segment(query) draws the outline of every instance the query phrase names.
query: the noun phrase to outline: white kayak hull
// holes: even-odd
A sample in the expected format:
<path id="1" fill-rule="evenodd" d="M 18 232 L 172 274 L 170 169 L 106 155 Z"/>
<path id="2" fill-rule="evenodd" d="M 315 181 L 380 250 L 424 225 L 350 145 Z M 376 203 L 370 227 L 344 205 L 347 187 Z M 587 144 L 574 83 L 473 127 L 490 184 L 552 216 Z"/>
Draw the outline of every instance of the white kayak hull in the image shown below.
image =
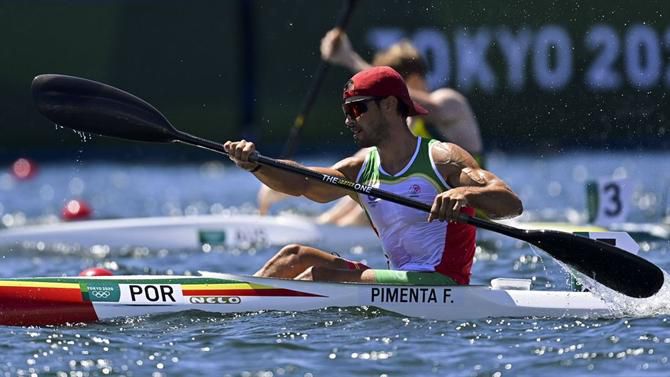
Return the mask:
<path id="1" fill-rule="evenodd" d="M 370 227 L 341 227 L 317 224 L 308 218 L 297 216 L 217 215 L 201 215 L 177 217 L 155 217 L 83 221 L 40 225 L 19 226 L 0 230 L 0 247 L 33 246 L 38 243 L 49 244 L 72 244 L 84 247 L 103 245 L 114 247 L 136 246 L 152 248 L 187 249 L 201 248 L 203 245 L 246 248 L 253 247 L 279 246 L 291 243 L 303 243 L 308 244 L 323 243 L 346 247 L 379 245 L 379 240 Z"/>
<path id="2" fill-rule="evenodd" d="M 211 313 L 240 313 L 264 311 L 305 311 L 331 307 L 375 307 L 405 316 L 441 320 L 472 320 L 485 318 L 566 317 L 607 316 L 612 314 L 607 303 L 589 292 L 543 291 L 486 286 L 407 286 L 297 281 L 216 273 L 202 273 L 202 276 L 122 276 L 12 279 L 0 281 L 0 325 L 39 325 L 93 321 L 196 310 Z"/>
<path id="3" fill-rule="evenodd" d="M 497 221 L 503 224 L 523 229 L 534 230 L 541 230 L 541 229 L 562 231 L 572 233 L 586 233 L 611 231 L 618 232 L 625 232 L 630 234 L 632 238 L 638 241 L 655 241 L 670 240 L 670 225 L 666 224 L 642 223 L 613 223 L 605 227 L 593 224 L 578 224 L 567 222 L 533 221 L 519 221 L 515 219 L 511 220 Z"/>

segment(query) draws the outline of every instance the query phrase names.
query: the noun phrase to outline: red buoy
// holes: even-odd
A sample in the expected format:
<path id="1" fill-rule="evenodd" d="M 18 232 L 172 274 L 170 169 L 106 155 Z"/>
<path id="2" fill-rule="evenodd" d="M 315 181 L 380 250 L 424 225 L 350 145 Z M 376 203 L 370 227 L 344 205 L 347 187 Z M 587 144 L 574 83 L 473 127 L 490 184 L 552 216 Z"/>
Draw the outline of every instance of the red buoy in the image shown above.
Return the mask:
<path id="1" fill-rule="evenodd" d="M 79 276 L 112 276 L 113 272 L 104 268 L 96 267 L 92 267 L 84 270 L 80 272 Z"/>
<path id="2" fill-rule="evenodd" d="M 67 221 L 78 220 L 86 219 L 90 217 L 92 210 L 90 206 L 86 202 L 82 200 L 76 200 L 74 199 L 67 202 L 63 208 L 61 214 L 63 219 Z"/>
<path id="3" fill-rule="evenodd" d="M 37 166 L 35 162 L 30 160 L 26 158 L 18 158 L 12 165 L 11 171 L 13 176 L 17 179 L 22 180 L 26 180 L 32 178 L 36 174 L 37 170 Z"/>

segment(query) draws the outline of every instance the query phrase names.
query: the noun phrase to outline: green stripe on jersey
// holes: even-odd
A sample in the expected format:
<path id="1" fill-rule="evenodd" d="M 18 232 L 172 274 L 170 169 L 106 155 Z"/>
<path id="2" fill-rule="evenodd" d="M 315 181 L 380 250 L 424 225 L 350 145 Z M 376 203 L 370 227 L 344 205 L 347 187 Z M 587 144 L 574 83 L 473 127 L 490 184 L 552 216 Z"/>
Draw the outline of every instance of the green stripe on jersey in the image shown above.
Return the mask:
<path id="1" fill-rule="evenodd" d="M 358 183 L 374 186 L 378 183 L 395 184 L 402 182 L 413 177 L 421 177 L 425 179 L 440 192 L 449 190 L 442 182 L 433 169 L 430 158 L 430 149 L 434 143 L 439 143 L 439 140 L 425 139 L 422 138 L 418 153 L 408 169 L 400 175 L 396 176 L 391 176 L 381 172 L 381 165 L 379 153 L 376 147 L 371 149 L 368 154 L 365 167 L 358 181 Z"/>

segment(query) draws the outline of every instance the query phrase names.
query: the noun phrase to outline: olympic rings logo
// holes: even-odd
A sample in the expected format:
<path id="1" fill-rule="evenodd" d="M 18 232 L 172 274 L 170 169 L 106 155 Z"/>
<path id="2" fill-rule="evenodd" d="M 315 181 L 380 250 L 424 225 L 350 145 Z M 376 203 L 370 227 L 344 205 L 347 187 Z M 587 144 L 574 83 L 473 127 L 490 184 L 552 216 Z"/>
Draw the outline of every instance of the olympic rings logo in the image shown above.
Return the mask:
<path id="1" fill-rule="evenodd" d="M 110 297 L 111 295 L 111 291 L 99 291 L 95 290 L 97 291 L 89 291 L 89 294 L 94 297 L 100 299 L 105 299 Z"/>

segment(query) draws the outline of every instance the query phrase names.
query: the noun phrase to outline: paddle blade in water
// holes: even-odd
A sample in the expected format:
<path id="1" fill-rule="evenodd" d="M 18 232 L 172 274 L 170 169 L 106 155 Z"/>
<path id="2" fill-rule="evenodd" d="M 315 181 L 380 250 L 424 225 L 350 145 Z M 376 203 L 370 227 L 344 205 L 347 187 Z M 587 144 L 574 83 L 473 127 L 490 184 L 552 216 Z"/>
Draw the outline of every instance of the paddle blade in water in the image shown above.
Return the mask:
<path id="1" fill-rule="evenodd" d="M 556 231 L 545 230 L 541 231 L 525 231 L 526 235 L 520 238 L 544 250 L 554 257 L 589 277 L 608 287 L 631 297 L 642 298 L 650 297 L 659 291 L 664 283 L 664 275 L 661 269 L 652 263 L 640 257 L 603 242 Z"/>
<path id="2" fill-rule="evenodd" d="M 175 138 L 176 131 L 166 118 L 154 107 L 140 98 L 124 91 L 102 83 L 77 77 L 54 74 L 46 74 L 35 77 L 32 84 L 32 91 L 34 100 L 39 112 L 58 125 L 84 132 L 126 139 L 154 142 L 172 142 Z"/>
<path id="3" fill-rule="evenodd" d="M 470 224 L 531 243 L 545 251 L 553 257 L 587 276 L 612 289 L 631 297 L 640 298 L 650 297 L 658 292 L 664 283 L 664 273 L 660 268 L 645 259 L 603 242 L 563 232 L 550 230 L 524 230 L 486 220 L 468 216 L 462 216 L 461 220 Z"/>

